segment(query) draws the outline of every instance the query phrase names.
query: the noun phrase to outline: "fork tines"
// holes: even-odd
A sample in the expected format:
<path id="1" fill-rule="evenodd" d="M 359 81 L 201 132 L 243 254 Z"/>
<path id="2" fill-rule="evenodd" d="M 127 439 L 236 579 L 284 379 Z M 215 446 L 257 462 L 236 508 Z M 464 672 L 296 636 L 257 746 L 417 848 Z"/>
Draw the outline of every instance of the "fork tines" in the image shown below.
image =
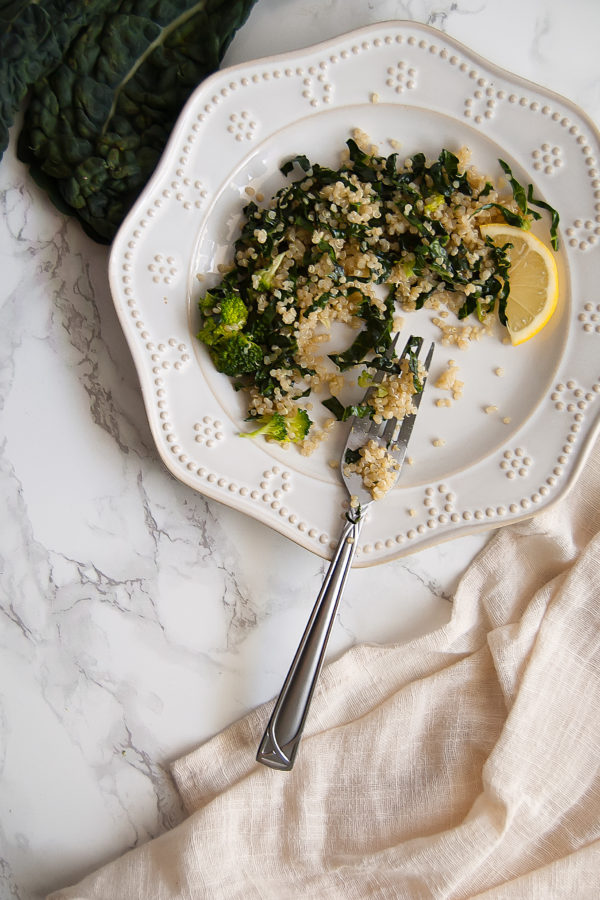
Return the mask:
<path id="1" fill-rule="evenodd" d="M 401 466 L 404 460 L 408 444 L 415 422 L 427 379 L 435 347 L 432 341 L 424 363 L 425 374 L 422 380 L 421 387 L 421 391 L 414 394 L 412 400 L 416 412 L 405 416 L 398 424 L 398 420 L 391 420 L 387 423 L 382 436 L 387 443 L 387 448 Z M 391 437 L 386 437 L 386 432 L 393 421 L 395 425 L 391 431 Z M 394 433 L 399 426 L 398 435 L 394 439 Z M 422 339 L 420 339 L 419 352 L 422 345 Z"/>
<path id="2" fill-rule="evenodd" d="M 350 494 L 358 500 L 360 509 L 364 509 L 374 497 L 362 481 L 361 476 L 357 473 L 347 473 L 344 468 L 348 452 L 357 452 L 371 440 L 375 440 L 394 460 L 395 477 L 397 481 L 405 458 L 407 446 L 414 426 L 417 412 L 405 416 L 402 420 L 394 418 L 378 423 L 367 417 L 353 417 L 351 428 L 341 455 L 341 470 L 342 478 Z M 412 394 L 412 405 L 418 410 L 434 350 L 432 342 L 424 364 L 425 374 L 422 380 L 421 391 Z M 423 338 L 411 336 L 407 341 L 399 360 L 411 353 L 418 358 L 423 342 Z M 379 369 L 364 396 L 363 403 L 367 403 L 371 392 L 385 375 L 384 370 Z M 383 358 L 391 360 L 395 354 L 395 346 L 398 339 L 397 335 Z"/>
<path id="3" fill-rule="evenodd" d="M 412 413 L 401 419 L 393 418 L 379 423 L 367 418 L 353 418 L 350 439 L 350 446 L 360 446 L 363 440 L 367 438 L 374 438 L 394 455 L 398 462 L 402 463 L 404 453 L 398 458 L 398 447 L 404 443 L 404 452 L 414 425 L 416 413 Z M 399 361 L 412 352 L 418 358 L 423 344 L 423 338 L 411 335 L 408 339 L 401 354 L 398 358 Z M 382 380 L 385 374 L 384 370 L 379 369 L 375 375 L 371 384 L 367 390 L 363 402 L 367 402 L 368 398 Z M 435 345 L 431 343 L 424 365 L 425 375 L 421 382 L 424 389 Z M 400 334 L 396 334 L 385 354 L 384 359 L 391 360 Z M 412 396 L 413 406 L 418 410 L 424 390 L 422 390 Z"/>
<path id="4" fill-rule="evenodd" d="M 402 442 L 407 443 L 413 428 L 416 413 L 405 416 L 402 420 L 393 418 L 379 424 L 372 422 L 365 422 L 366 428 L 370 437 L 376 438 L 396 455 L 396 447 L 392 445 Z M 398 357 L 399 362 L 411 353 L 419 357 L 423 343 L 423 338 L 411 335 L 406 342 L 402 352 Z M 413 395 L 412 401 L 414 407 L 418 410 L 434 350 L 434 343 L 432 343 L 424 363 L 425 375 L 422 381 L 422 389 Z M 392 360 L 399 335 L 397 333 L 383 358 Z M 374 379 L 372 385 L 380 383 L 384 375 L 383 371 L 379 370 Z M 367 392 L 365 399 L 367 398 L 372 389 L 372 386 Z"/>

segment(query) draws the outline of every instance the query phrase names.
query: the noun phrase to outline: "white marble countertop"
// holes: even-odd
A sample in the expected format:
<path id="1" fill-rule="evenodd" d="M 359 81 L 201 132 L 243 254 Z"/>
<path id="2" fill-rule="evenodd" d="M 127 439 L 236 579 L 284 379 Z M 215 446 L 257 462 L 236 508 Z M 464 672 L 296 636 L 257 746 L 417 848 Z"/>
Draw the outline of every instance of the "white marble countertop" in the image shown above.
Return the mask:
<path id="1" fill-rule="evenodd" d="M 0 613 L 0 898 L 34 899 L 78 879 L 111 858 L 175 825 L 184 815 L 169 775 L 169 763 L 278 691 L 326 568 L 322 560 L 254 521 L 188 490 L 165 471 L 152 441 L 133 364 L 113 307 L 107 281 L 108 249 L 95 244 L 51 206 L 15 158 L 13 144 L 0 164 L 0 192 L 2 441 L 0 447 L 2 503 Z M 226 65 L 301 47 L 375 21 L 410 19 L 438 27 L 496 64 L 569 97 L 600 124 L 600 75 L 597 62 L 600 7 L 595 0 L 523 0 L 439 2 L 261 0 L 227 52 Z M 400 641 L 447 620 L 457 580 L 488 537 L 465 537 L 400 561 L 353 572 L 330 646 L 330 658 L 357 641 Z"/>

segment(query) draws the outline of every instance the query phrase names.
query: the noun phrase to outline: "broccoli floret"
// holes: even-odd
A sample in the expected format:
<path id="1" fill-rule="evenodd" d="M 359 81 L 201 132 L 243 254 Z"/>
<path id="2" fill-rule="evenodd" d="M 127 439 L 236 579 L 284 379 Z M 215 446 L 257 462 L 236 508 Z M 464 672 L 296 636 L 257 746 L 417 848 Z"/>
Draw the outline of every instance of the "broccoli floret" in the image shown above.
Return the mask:
<path id="1" fill-rule="evenodd" d="M 263 349 L 242 331 L 248 317 L 248 310 L 239 292 L 229 284 L 207 292 L 199 302 L 200 309 L 203 314 L 203 324 L 196 337 L 207 346 L 217 370 L 232 377 L 257 371 L 263 363 Z"/>
<path id="2" fill-rule="evenodd" d="M 199 307 L 206 321 L 214 319 L 215 323 L 229 326 L 229 330 L 242 328 L 248 317 L 248 310 L 239 292 L 228 286 L 224 288 L 218 288 L 213 291 L 207 291 L 204 297 L 199 300 Z"/>
<path id="3" fill-rule="evenodd" d="M 279 412 L 272 415 L 265 415 L 258 417 L 255 421 L 260 424 L 256 430 L 249 432 L 241 432 L 239 437 L 249 437 L 253 438 L 262 435 L 273 439 L 280 442 L 284 442 L 288 440 L 285 418 Z"/>
<path id="4" fill-rule="evenodd" d="M 234 326 L 241 329 L 246 322 L 248 317 L 248 310 L 239 293 L 231 293 L 223 298 L 220 303 L 221 309 L 221 323 L 231 327 Z"/>
<path id="5" fill-rule="evenodd" d="M 263 349 L 249 338 L 243 332 L 231 332 L 223 336 L 212 344 L 208 344 L 211 357 L 218 371 L 230 376 L 236 376 L 258 371 L 263 363 Z"/>
<path id="6" fill-rule="evenodd" d="M 286 420 L 287 431 L 289 439 L 293 442 L 298 442 L 303 440 L 309 432 L 312 423 L 305 409 L 298 409 L 296 413 L 292 416 L 287 415 Z"/>
<path id="7" fill-rule="evenodd" d="M 252 276 L 252 285 L 255 290 L 260 291 L 267 291 L 271 289 L 275 274 L 286 254 L 282 252 L 275 257 L 268 268 L 264 268 L 256 271 Z"/>
<path id="8" fill-rule="evenodd" d="M 198 304 L 201 311 L 206 315 L 211 314 L 214 308 L 216 308 L 220 305 L 221 297 L 215 292 L 207 291 L 205 295 L 199 299 Z"/>
<path id="9" fill-rule="evenodd" d="M 284 416 L 278 413 L 271 415 L 264 415 L 256 419 L 260 427 L 251 432 L 240 433 L 241 437 L 256 437 L 262 435 L 282 443 L 290 441 L 295 443 L 304 440 L 312 424 L 307 412 L 303 409 L 298 409 L 295 413 Z"/>
<path id="10" fill-rule="evenodd" d="M 221 326 L 217 324 L 215 320 L 211 318 L 206 318 L 202 328 L 197 334 L 198 340 L 210 347 L 215 346 L 224 336 L 224 330 Z"/>

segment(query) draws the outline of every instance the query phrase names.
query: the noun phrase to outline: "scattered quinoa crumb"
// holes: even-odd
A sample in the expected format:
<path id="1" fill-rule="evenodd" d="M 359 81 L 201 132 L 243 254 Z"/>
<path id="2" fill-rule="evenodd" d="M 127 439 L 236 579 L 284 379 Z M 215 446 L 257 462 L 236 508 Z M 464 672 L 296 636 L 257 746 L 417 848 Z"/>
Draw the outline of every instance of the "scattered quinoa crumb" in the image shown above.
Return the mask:
<path id="1" fill-rule="evenodd" d="M 432 445 L 436 447 L 440 447 L 444 446 L 446 442 L 445 440 L 440 438 L 437 438 L 432 440 Z"/>
<path id="2" fill-rule="evenodd" d="M 503 424 L 508 424 L 511 422 L 511 418 L 509 417 L 504 417 L 502 420 Z"/>
<path id="3" fill-rule="evenodd" d="M 446 390 L 451 392 L 455 400 L 461 398 L 463 393 L 464 382 L 458 379 L 459 368 L 456 364 L 454 360 L 449 360 L 447 368 L 439 377 L 435 383 L 435 387 L 442 390 Z M 450 405 L 446 404 L 438 403 L 437 405 Z"/>
<path id="4" fill-rule="evenodd" d="M 500 367 L 497 367 L 494 371 L 496 375 L 496 376 L 500 377 L 504 376 L 505 372 L 504 368 Z"/>
<path id="5" fill-rule="evenodd" d="M 498 407 L 495 405 L 489 405 L 484 408 L 485 413 L 489 415 L 497 411 Z"/>
<path id="6" fill-rule="evenodd" d="M 417 513 L 416 509 L 412 508 L 411 507 L 408 511 L 408 513 L 411 517 L 415 517 L 417 514 Z"/>
<path id="7" fill-rule="evenodd" d="M 378 93 L 375 92 L 371 94 L 371 102 L 375 104 L 380 102 L 380 97 Z"/>
<path id="8" fill-rule="evenodd" d="M 473 341 L 479 340 L 486 335 L 491 335 L 492 329 L 493 316 L 488 315 L 482 324 L 468 324 L 462 325 L 448 324 L 442 320 L 441 316 L 436 316 L 431 320 L 441 331 L 441 345 L 446 346 L 454 345 L 461 350 L 467 350 Z M 469 293 L 466 289 L 464 293 Z M 429 301 L 425 301 L 426 306 Z"/>

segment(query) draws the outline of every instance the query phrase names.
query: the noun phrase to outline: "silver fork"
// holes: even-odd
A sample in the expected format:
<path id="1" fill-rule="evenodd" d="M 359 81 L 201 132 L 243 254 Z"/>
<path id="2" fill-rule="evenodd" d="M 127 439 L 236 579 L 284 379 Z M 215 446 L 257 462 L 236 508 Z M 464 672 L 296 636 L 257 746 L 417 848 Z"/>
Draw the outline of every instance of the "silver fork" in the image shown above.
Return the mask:
<path id="1" fill-rule="evenodd" d="M 341 477 L 354 504 L 346 515 L 346 522 L 317 599 L 259 747 L 256 759 L 265 765 L 279 770 L 289 770 L 293 767 L 315 687 L 323 662 L 329 637 L 338 606 L 355 554 L 366 511 L 372 501 L 371 493 L 364 488 L 360 474 L 344 472 L 347 451 L 356 451 L 372 438 L 386 448 L 396 461 L 396 481 L 399 476 L 417 413 L 405 416 L 401 421 L 392 419 L 378 425 L 368 418 L 353 418 L 350 432 L 341 456 Z M 400 358 L 408 354 L 411 348 L 417 357 L 422 347 L 422 338 L 410 337 Z M 365 402 L 383 376 L 383 372 L 378 372 L 365 396 Z M 428 373 L 434 348 L 432 343 L 423 366 Z M 423 391 L 413 395 L 413 405 L 418 409 Z M 398 334 L 387 355 L 393 355 Z M 422 384 L 424 389 L 426 379 L 425 375 Z"/>

